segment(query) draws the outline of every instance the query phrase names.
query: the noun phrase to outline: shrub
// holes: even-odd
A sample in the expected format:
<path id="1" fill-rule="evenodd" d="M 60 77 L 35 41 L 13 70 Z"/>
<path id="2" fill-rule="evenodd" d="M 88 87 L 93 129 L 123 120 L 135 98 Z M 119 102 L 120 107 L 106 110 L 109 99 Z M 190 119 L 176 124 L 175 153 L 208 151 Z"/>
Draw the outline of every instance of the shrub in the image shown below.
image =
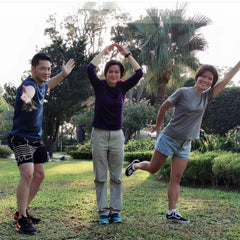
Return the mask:
<path id="1" fill-rule="evenodd" d="M 204 185 L 209 185 L 210 183 L 214 184 L 214 178 L 212 170 L 213 161 L 216 156 L 218 156 L 218 154 L 213 152 L 204 153 L 204 154 L 197 152 L 199 151 L 193 151 L 195 152 L 191 152 L 190 158 L 182 179 L 182 183 L 184 184 L 199 185 L 199 184 Z M 170 177 L 171 167 L 171 160 L 169 157 L 157 173 L 155 175 L 160 179 L 162 179 L 168 181 Z"/>
<path id="2" fill-rule="evenodd" d="M 228 131 L 228 133 L 226 135 L 226 139 L 225 144 L 227 144 L 231 146 L 231 150 L 234 152 L 240 152 L 240 126 L 236 126 L 236 127 Z"/>
<path id="3" fill-rule="evenodd" d="M 226 137 L 223 137 L 219 136 L 215 138 L 215 145 L 214 149 L 217 151 L 232 151 L 232 144 L 228 141 L 227 143 L 226 141 Z"/>
<path id="4" fill-rule="evenodd" d="M 92 159 L 92 155 L 91 151 L 92 153 L 91 146 L 91 142 L 90 140 L 84 143 L 85 144 L 77 145 L 75 150 L 69 152 L 71 153 L 69 153 L 73 159 Z"/>
<path id="5" fill-rule="evenodd" d="M 142 98 L 139 102 L 131 101 L 127 100 L 129 99 L 125 99 L 123 111 L 123 124 L 124 128 L 123 129 L 124 133 L 126 136 L 130 136 L 137 131 L 139 131 L 144 128 L 154 120 L 156 116 L 156 112 L 155 108 L 151 105 L 149 100 L 143 99 Z"/>
<path id="6" fill-rule="evenodd" d="M 73 159 L 92 159 L 92 154 L 89 152 L 81 152 L 77 150 L 78 151 L 71 151 L 70 154 Z"/>
<path id="7" fill-rule="evenodd" d="M 240 186 L 240 167 L 239 154 L 237 153 L 223 152 L 217 156 L 214 160 L 213 167 L 213 172 L 215 176 L 216 180 L 216 184 L 220 184 L 224 183 L 224 185 L 228 188 L 231 184 L 235 185 Z"/>
<path id="8" fill-rule="evenodd" d="M 218 134 L 222 136 L 231 129 L 232 129 L 238 125 L 239 125 L 240 113 L 239 109 L 240 101 L 240 87 L 230 87 L 228 88 L 224 88 L 222 92 L 208 104 L 206 111 L 203 117 L 202 127 L 209 133 L 214 134 Z M 223 106 L 225 107 L 220 107 Z"/>
<path id="9" fill-rule="evenodd" d="M 0 146 L 0 158 L 6 158 L 11 157 L 9 156 L 13 153 L 11 149 L 7 147 L 3 146 Z"/>
<path id="10" fill-rule="evenodd" d="M 67 154 L 70 154 L 71 151 L 76 151 L 77 149 L 77 145 L 69 145 L 65 147 L 65 150 Z"/>
<path id="11" fill-rule="evenodd" d="M 165 181 L 169 181 L 170 177 L 171 167 L 171 159 L 172 158 L 168 157 L 165 162 L 161 167 L 157 173 L 155 173 L 155 176 L 159 179 L 161 179 Z"/>
<path id="12" fill-rule="evenodd" d="M 91 146 L 91 140 L 88 141 L 83 144 L 77 145 L 77 150 L 81 152 L 91 152 L 92 151 Z"/>
<path id="13" fill-rule="evenodd" d="M 125 152 L 124 155 L 124 160 L 130 163 L 135 159 L 137 159 L 141 161 L 150 161 L 153 153 L 153 149 L 152 151 L 141 151 L 129 152 Z"/>
<path id="14" fill-rule="evenodd" d="M 129 140 L 127 144 L 125 146 L 125 150 L 126 152 L 143 151 L 153 151 L 154 149 L 155 144 L 155 140 L 149 140 L 144 139 L 140 140 Z"/>
<path id="15" fill-rule="evenodd" d="M 200 132 L 200 138 L 192 141 L 192 147 L 191 149 L 192 151 L 197 150 L 203 153 L 209 151 L 213 151 L 214 149 L 214 136 L 208 135 L 205 133 L 203 129 L 201 129 Z"/>
<path id="16" fill-rule="evenodd" d="M 191 153 L 187 168 L 185 170 L 182 182 L 185 183 L 190 183 L 194 185 L 205 185 L 214 184 L 214 175 L 212 171 L 213 162 L 214 158 L 218 155 L 214 152 L 207 152 L 203 154 L 196 151 Z"/>

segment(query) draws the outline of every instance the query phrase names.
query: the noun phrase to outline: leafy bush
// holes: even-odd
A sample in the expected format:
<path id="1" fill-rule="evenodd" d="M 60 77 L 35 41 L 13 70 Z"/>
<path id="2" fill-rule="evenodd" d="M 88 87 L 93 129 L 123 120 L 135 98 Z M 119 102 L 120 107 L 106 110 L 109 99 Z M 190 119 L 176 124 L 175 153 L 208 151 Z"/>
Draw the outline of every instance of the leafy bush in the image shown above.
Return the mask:
<path id="1" fill-rule="evenodd" d="M 209 151 L 213 151 L 214 149 L 214 140 L 215 136 L 208 135 L 205 133 L 203 129 L 201 129 L 200 132 L 200 138 L 192 141 L 192 146 L 191 151 L 197 150 L 203 153 Z"/>
<path id="2" fill-rule="evenodd" d="M 171 159 L 172 158 L 168 157 L 165 162 L 161 167 L 158 172 L 154 174 L 158 179 L 163 179 L 161 180 L 169 181 L 170 177 L 171 167 Z"/>
<path id="3" fill-rule="evenodd" d="M 65 147 L 65 150 L 67 154 L 70 154 L 71 151 L 76 151 L 77 149 L 77 145 L 69 145 Z"/>
<path id="4" fill-rule="evenodd" d="M 240 167 L 239 154 L 235 153 L 227 152 L 223 152 L 217 156 L 214 160 L 213 167 L 213 172 L 215 176 L 216 180 L 216 184 L 220 184 L 224 183 L 224 184 L 227 188 L 231 185 L 235 185 L 240 186 Z"/>
<path id="5" fill-rule="evenodd" d="M 137 159 L 141 161 L 150 161 L 153 153 L 153 149 L 152 151 L 141 151 L 129 152 L 125 152 L 124 155 L 124 160 L 130 163 L 135 159 Z"/>
<path id="6" fill-rule="evenodd" d="M 91 140 L 88 141 L 83 144 L 77 145 L 74 150 L 69 153 L 70 154 L 72 158 L 77 159 L 92 159 L 92 155 L 91 151 L 92 153 L 91 144 Z"/>
<path id="7" fill-rule="evenodd" d="M 240 127 L 239 125 L 234 128 L 228 131 L 228 133 L 226 135 L 226 139 L 225 144 L 229 144 L 227 145 L 231 146 L 231 150 L 234 152 L 240 152 Z"/>
<path id="8" fill-rule="evenodd" d="M 91 144 L 91 140 L 89 140 L 83 144 L 77 145 L 77 150 L 81 152 L 91 152 L 92 151 Z"/>
<path id="9" fill-rule="evenodd" d="M 11 149 L 7 147 L 3 146 L 0 146 L 0 157 L 2 158 L 6 158 L 11 157 L 9 156 L 13 153 Z"/>
<path id="10" fill-rule="evenodd" d="M 199 185 L 206 185 L 213 184 L 214 182 L 214 176 L 212 170 L 213 161 L 216 156 L 218 156 L 218 154 L 214 152 L 200 153 L 197 151 L 193 151 L 195 152 L 191 152 L 190 158 L 186 169 L 183 176 L 182 181 L 183 184 Z M 164 180 L 169 181 L 171 169 L 171 160 L 169 157 L 160 169 L 155 175 L 156 176 L 160 179 Z"/>
<path id="11" fill-rule="evenodd" d="M 81 151 L 83 152 L 76 150 L 78 151 L 71 151 L 70 154 L 73 159 L 86 159 L 84 160 L 88 159 L 92 159 L 92 154 L 89 152 L 85 152 Z"/>
<path id="12" fill-rule="evenodd" d="M 143 99 L 139 102 L 131 102 L 126 99 L 124 104 L 123 113 L 123 124 L 124 128 L 123 129 L 124 133 L 126 136 L 130 136 L 137 131 L 138 131 L 144 128 L 154 120 L 155 120 L 156 116 L 156 112 L 155 108 L 151 105 L 149 100 Z"/>
<path id="13" fill-rule="evenodd" d="M 74 116 L 72 120 L 73 124 L 76 126 L 83 126 L 84 130 L 89 137 L 91 135 L 92 127 L 91 125 L 94 117 L 94 97 L 91 96 L 91 97 L 84 102 L 83 101 L 82 107 L 85 109 L 79 114 Z"/>
<path id="14" fill-rule="evenodd" d="M 215 138 L 215 140 L 214 147 L 215 151 L 232 151 L 232 146 L 230 142 L 226 142 L 226 137 L 223 137 L 219 136 Z"/>
<path id="15" fill-rule="evenodd" d="M 240 114 L 239 108 L 240 104 L 240 87 L 233 87 L 229 88 L 225 88 L 214 100 L 209 103 L 203 118 L 202 126 L 206 132 L 213 134 L 217 134 L 223 136 L 225 135 L 225 133 L 237 126 L 239 124 Z"/>
<path id="16" fill-rule="evenodd" d="M 192 152 L 189 160 L 188 165 L 184 173 L 183 179 L 183 183 L 189 183 L 199 185 L 207 185 L 214 184 L 214 175 L 212 171 L 213 161 L 216 156 L 218 156 L 218 154 L 214 152 L 207 152 L 203 154 L 197 151 L 193 152 Z"/>
<path id="17" fill-rule="evenodd" d="M 129 140 L 128 142 L 125 146 L 125 150 L 126 152 L 143 151 L 149 151 L 154 150 L 155 142 L 155 140 L 150 140 L 143 139 L 139 140 Z"/>

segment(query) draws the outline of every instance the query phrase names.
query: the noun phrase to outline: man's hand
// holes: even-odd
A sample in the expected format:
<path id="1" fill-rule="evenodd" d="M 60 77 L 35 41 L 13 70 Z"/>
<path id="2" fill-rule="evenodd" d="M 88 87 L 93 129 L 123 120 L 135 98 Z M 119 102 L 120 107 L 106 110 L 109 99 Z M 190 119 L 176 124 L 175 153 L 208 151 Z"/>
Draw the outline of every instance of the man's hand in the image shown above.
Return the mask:
<path id="1" fill-rule="evenodd" d="M 66 61 L 63 61 L 62 68 L 63 73 L 67 76 L 68 75 L 70 74 L 72 70 L 75 66 L 75 62 L 74 59 L 69 59 L 67 63 L 64 62 Z"/>
<path id="2" fill-rule="evenodd" d="M 34 88 L 30 86 L 26 87 L 23 84 L 22 86 L 23 92 L 20 98 L 21 98 L 22 101 L 26 104 L 32 104 L 32 97 L 34 96 L 35 92 Z"/>

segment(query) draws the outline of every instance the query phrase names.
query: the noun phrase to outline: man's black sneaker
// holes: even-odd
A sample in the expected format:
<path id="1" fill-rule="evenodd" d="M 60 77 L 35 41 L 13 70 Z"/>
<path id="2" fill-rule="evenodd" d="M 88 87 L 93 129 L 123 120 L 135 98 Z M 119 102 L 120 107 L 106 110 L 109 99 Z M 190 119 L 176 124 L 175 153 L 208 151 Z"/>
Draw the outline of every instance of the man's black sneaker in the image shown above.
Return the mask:
<path id="1" fill-rule="evenodd" d="M 29 222 L 33 222 L 31 223 L 36 224 L 40 222 L 41 220 L 42 219 L 33 216 L 28 213 L 28 210 L 26 210 L 26 212 Z"/>
<path id="2" fill-rule="evenodd" d="M 177 212 L 171 212 L 173 213 L 169 214 L 166 215 L 167 221 L 172 222 L 174 222 L 184 224 L 189 224 L 190 222 L 190 221 L 182 217 L 181 214 L 180 214 Z"/>
<path id="3" fill-rule="evenodd" d="M 42 220 L 39 218 L 34 217 L 28 213 L 28 210 L 26 211 L 27 217 L 30 223 L 36 224 L 40 222 Z M 20 218 L 19 213 L 16 209 L 14 215 L 14 220 L 18 220 Z"/>
<path id="4" fill-rule="evenodd" d="M 19 230 L 24 233 L 32 234 L 37 231 L 32 225 L 29 221 L 27 217 L 23 217 L 22 215 L 22 218 L 19 218 L 16 225 Z"/>
<path id="5" fill-rule="evenodd" d="M 134 171 L 137 171 L 133 169 L 133 164 L 139 163 L 140 161 L 136 159 L 132 161 L 127 167 L 125 171 L 125 175 L 127 176 L 131 176 L 132 175 Z"/>

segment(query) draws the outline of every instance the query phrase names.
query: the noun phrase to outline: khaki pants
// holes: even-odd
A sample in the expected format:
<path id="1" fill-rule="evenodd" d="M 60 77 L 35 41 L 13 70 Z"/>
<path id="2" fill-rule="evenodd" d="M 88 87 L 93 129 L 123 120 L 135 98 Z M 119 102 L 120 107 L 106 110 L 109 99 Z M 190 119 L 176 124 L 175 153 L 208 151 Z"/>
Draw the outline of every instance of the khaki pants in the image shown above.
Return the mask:
<path id="1" fill-rule="evenodd" d="M 122 130 L 118 130 L 112 131 L 101 129 L 93 128 L 92 132 L 91 141 L 92 147 L 93 165 L 95 178 L 94 183 L 95 181 L 96 195 L 99 215 L 107 215 L 118 212 L 119 213 L 122 209 L 122 172 L 124 156 L 124 135 Z M 108 208 L 107 184 L 107 180 L 108 170 L 109 168 L 110 184 L 110 205 Z"/>

